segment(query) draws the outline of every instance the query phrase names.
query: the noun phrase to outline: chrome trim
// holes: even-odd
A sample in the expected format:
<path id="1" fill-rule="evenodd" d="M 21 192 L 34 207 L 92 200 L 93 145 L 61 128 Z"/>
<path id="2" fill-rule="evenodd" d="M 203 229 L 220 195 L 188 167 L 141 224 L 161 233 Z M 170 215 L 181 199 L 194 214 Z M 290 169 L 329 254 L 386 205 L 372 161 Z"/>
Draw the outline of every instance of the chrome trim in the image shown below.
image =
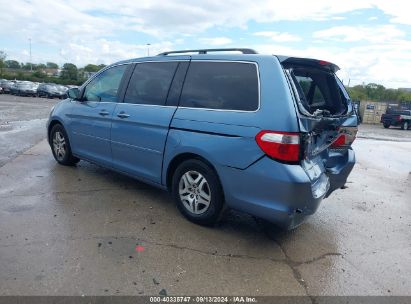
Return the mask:
<path id="1" fill-rule="evenodd" d="M 119 104 L 123 104 L 135 106 L 141 106 L 154 107 L 171 108 L 177 108 L 177 106 L 166 105 L 162 105 L 146 104 L 133 103 L 121 102 L 116 103 Z"/>
<path id="2" fill-rule="evenodd" d="M 91 81 L 103 72 L 111 68 L 113 68 L 119 66 L 132 64 L 136 64 L 150 62 L 183 62 L 190 61 L 190 59 L 172 59 L 170 60 L 157 60 L 137 61 L 132 61 L 120 63 L 116 64 L 116 63 L 105 67 L 99 71 L 94 75 L 84 82 L 80 87 L 82 88 L 85 86 Z"/>
<path id="3" fill-rule="evenodd" d="M 201 59 L 197 60 L 192 58 L 190 62 L 220 62 L 237 63 L 252 64 L 256 66 L 256 70 L 258 83 L 258 106 L 256 110 L 250 111 L 245 110 L 223 109 L 204 108 L 194 107 L 172 106 L 163 105 L 159 105 L 141 104 L 136 103 L 116 102 L 118 104 L 123 104 L 144 106 L 161 107 L 169 107 L 185 109 L 214 111 L 235 112 L 255 113 L 259 111 L 261 107 L 261 84 L 259 67 L 257 63 L 253 61 L 237 60 L 228 60 L 224 59 L 220 60 L 213 59 L 211 60 Z M 100 71 L 82 85 L 81 88 L 85 87 L 90 81 L 106 70 L 113 67 L 130 64 L 135 64 L 151 62 L 155 63 L 158 62 L 183 62 L 190 61 L 189 59 L 176 59 L 172 60 L 161 60 L 136 61 L 118 64 L 109 66 Z M 184 84 L 182 88 L 184 90 Z"/>

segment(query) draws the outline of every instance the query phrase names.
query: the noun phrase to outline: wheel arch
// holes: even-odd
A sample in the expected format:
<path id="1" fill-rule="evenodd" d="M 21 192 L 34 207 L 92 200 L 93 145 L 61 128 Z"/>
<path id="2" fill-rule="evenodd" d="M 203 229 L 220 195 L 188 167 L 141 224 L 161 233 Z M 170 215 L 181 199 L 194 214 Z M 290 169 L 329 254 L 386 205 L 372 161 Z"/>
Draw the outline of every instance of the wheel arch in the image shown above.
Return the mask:
<path id="1" fill-rule="evenodd" d="M 51 120 L 48 126 L 47 133 L 47 138 L 50 144 L 50 139 L 51 139 L 50 137 L 52 128 L 56 125 L 59 124 L 65 129 L 63 124 L 60 120 L 56 119 L 52 119 L 54 120 Z"/>
<path id="2" fill-rule="evenodd" d="M 214 165 L 204 157 L 198 154 L 189 152 L 185 152 L 174 156 L 172 160 L 169 163 L 167 168 L 166 177 L 166 186 L 169 191 L 171 190 L 172 180 L 173 175 L 178 166 L 185 161 L 192 159 L 200 160 L 206 164 L 213 170 L 217 177 L 221 187 L 222 187 L 222 185 L 220 177 Z"/>

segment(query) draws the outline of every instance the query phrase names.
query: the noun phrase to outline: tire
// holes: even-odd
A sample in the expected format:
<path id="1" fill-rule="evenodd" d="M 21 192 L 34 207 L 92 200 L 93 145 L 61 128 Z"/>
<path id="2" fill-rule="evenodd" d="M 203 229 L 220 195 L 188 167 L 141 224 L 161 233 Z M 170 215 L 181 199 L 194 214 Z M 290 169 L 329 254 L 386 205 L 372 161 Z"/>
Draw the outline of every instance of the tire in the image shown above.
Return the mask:
<path id="1" fill-rule="evenodd" d="M 222 210 L 224 202 L 224 198 L 222 188 L 218 177 L 213 168 L 201 161 L 196 159 L 191 159 L 180 164 L 175 171 L 172 180 L 172 194 L 175 200 L 178 209 L 187 219 L 197 224 L 208 226 L 214 225 L 218 220 Z"/>
<path id="2" fill-rule="evenodd" d="M 383 124 L 384 128 L 389 128 L 390 126 L 390 124 L 386 123 Z"/>
<path id="3" fill-rule="evenodd" d="M 401 129 L 404 130 L 408 130 L 408 129 L 410 126 L 408 121 L 404 121 L 401 125 Z"/>
<path id="4" fill-rule="evenodd" d="M 66 166 L 72 166 L 79 162 L 80 159 L 72 155 L 71 149 L 69 141 L 67 134 L 61 124 L 57 124 L 52 127 L 49 137 L 50 139 L 50 144 L 53 155 L 56 161 L 60 164 Z"/>

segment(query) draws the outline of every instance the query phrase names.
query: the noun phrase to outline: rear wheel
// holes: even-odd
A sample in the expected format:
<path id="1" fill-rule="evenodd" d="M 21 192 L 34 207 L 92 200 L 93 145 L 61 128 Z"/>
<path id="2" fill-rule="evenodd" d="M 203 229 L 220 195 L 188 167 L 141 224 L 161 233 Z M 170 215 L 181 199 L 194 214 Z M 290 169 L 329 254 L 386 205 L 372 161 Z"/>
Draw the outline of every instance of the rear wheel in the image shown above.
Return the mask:
<path id="1" fill-rule="evenodd" d="M 408 121 L 404 121 L 401 126 L 401 129 L 404 130 L 408 130 L 409 126 L 409 122 Z"/>
<path id="2" fill-rule="evenodd" d="M 72 156 L 71 149 L 68 137 L 64 129 L 60 124 L 55 124 L 50 133 L 50 138 L 51 146 L 54 158 L 59 164 L 67 166 L 73 166 L 81 160 L 79 158 Z"/>
<path id="3" fill-rule="evenodd" d="M 383 124 L 384 128 L 389 128 L 390 126 L 390 124 L 386 123 Z"/>
<path id="4" fill-rule="evenodd" d="M 202 225 L 210 226 L 216 223 L 222 210 L 224 198 L 222 189 L 217 175 L 211 167 L 200 160 L 192 159 L 184 162 L 178 166 L 173 176 L 172 183 L 172 193 L 178 208 L 183 215 L 192 222 Z"/>

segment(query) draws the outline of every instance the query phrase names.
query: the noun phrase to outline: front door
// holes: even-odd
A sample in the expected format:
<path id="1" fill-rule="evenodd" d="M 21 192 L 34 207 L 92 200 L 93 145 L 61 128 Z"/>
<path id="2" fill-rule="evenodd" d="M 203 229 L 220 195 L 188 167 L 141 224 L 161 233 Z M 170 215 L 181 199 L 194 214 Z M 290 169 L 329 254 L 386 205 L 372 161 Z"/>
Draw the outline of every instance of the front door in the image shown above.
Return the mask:
<path id="1" fill-rule="evenodd" d="M 114 110 L 117 103 L 119 87 L 127 65 L 118 65 L 110 68 L 100 73 L 86 85 L 80 100 L 75 102 L 71 116 L 70 137 L 72 149 L 74 154 L 86 159 L 110 166 L 112 161 L 110 142 L 110 130 Z"/>

